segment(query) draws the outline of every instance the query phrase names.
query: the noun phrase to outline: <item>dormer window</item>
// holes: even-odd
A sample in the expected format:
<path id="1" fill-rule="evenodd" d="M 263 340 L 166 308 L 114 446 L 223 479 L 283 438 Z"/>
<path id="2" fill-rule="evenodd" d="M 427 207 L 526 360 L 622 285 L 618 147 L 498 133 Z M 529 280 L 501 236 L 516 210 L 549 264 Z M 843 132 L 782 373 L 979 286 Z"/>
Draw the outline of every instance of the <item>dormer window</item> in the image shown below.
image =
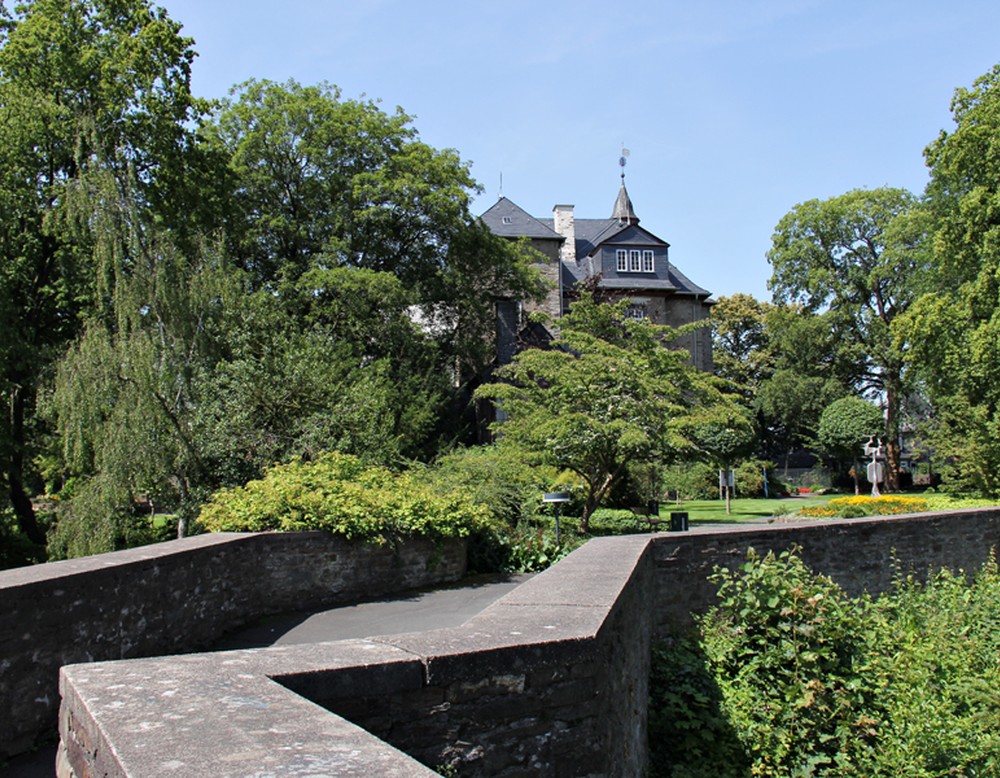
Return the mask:
<path id="1" fill-rule="evenodd" d="M 513 220 L 512 217 L 508 216 L 503 216 L 502 219 L 502 223 L 505 225 L 509 225 L 513 224 Z"/>
<path id="2" fill-rule="evenodd" d="M 616 268 L 619 273 L 655 273 L 654 251 L 650 250 L 629 249 L 616 249 Z"/>

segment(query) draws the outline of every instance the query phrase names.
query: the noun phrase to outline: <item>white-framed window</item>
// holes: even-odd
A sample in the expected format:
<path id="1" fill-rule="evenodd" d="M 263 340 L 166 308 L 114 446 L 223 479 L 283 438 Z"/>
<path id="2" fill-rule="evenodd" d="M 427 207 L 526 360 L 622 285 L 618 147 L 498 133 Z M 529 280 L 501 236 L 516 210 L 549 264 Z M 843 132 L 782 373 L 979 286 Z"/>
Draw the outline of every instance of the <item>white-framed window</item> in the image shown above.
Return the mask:
<path id="1" fill-rule="evenodd" d="M 642 253 L 642 271 L 648 273 L 654 273 L 654 252 L 651 250 L 644 250 Z"/>
<path id="2" fill-rule="evenodd" d="M 632 303 L 625 310 L 625 316 L 632 319 L 641 320 L 646 318 L 647 316 L 646 306 L 638 303 Z"/>
<path id="3" fill-rule="evenodd" d="M 616 252 L 617 272 L 627 272 L 628 268 L 628 254 L 626 249 L 618 249 Z"/>
<path id="4" fill-rule="evenodd" d="M 639 250 L 633 249 L 629 251 L 629 272 L 641 272 L 641 251 Z"/>

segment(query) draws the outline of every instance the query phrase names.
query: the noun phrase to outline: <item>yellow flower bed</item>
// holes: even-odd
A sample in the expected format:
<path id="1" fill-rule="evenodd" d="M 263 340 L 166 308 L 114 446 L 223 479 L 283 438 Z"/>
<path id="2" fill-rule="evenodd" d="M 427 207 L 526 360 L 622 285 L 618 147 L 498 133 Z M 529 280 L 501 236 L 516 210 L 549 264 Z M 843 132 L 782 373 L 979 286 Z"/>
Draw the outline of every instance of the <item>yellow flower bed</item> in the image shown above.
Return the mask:
<path id="1" fill-rule="evenodd" d="M 824 506 L 807 507 L 799 511 L 799 515 L 809 517 L 855 517 L 875 515 L 894 515 L 919 512 L 928 510 L 928 501 L 922 498 L 889 495 L 880 497 L 862 496 L 841 497 L 832 499 Z"/>

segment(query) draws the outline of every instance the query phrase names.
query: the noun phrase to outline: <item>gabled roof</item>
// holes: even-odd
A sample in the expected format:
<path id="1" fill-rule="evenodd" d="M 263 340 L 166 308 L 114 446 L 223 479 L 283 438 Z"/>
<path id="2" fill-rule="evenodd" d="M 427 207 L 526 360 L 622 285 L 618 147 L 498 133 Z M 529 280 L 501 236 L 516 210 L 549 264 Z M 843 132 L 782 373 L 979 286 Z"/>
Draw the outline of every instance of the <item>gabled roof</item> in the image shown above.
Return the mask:
<path id="1" fill-rule="evenodd" d="M 551 222 L 547 225 L 532 216 L 508 199 L 502 197 L 480 217 L 484 224 L 497 236 L 514 238 L 524 236 L 530 239 L 547 239 L 562 242 L 564 238 L 552 229 Z"/>
<path id="2" fill-rule="evenodd" d="M 634 225 L 624 224 L 615 219 L 575 219 L 576 257 L 580 259 L 590 256 L 604 243 L 627 243 L 631 245 L 670 247 L 668 243 L 645 229 Z M 551 230 L 554 225 L 554 219 L 539 219 L 540 223 Z"/>

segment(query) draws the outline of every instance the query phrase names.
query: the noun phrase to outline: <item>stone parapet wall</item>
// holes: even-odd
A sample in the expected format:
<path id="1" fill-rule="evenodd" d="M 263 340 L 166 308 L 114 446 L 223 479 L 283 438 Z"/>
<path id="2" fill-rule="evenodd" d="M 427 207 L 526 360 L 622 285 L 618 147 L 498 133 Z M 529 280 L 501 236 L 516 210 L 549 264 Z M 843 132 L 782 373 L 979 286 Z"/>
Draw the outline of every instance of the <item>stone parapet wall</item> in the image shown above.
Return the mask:
<path id="1" fill-rule="evenodd" d="M 887 592 L 897 574 L 913 573 L 919 577 L 941 569 L 976 571 L 987 561 L 1000 542 L 1000 508 L 992 508 L 861 519 L 849 519 L 705 529 L 696 532 L 658 534 L 652 546 L 657 572 L 656 634 L 663 637 L 691 624 L 691 615 L 703 612 L 715 602 L 715 585 L 708 579 L 716 566 L 733 569 L 744 562 L 749 548 L 761 554 L 798 547 L 801 558 L 812 570 L 829 576 L 850 595 Z"/>
<path id="2" fill-rule="evenodd" d="M 322 532 L 297 533 L 209 534 L 135 549 L 0 572 L 0 720 L 0 758 L 24 751 L 39 737 L 55 731 L 59 702 L 58 671 L 65 664 L 180 653 L 205 648 L 226 633 L 260 616 L 283 611 L 352 602 L 397 591 L 456 580 L 465 572 L 465 543 L 452 542 L 438 546 L 428 540 L 408 541 L 396 548 L 349 542 Z"/>
<path id="3" fill-rule="evenodd" d="M 761 553 L 796 547 L 812 569 L 830 576 L 852 593 L 886 590 L 897 571 L 921 573 L 944 566 L 972 571 L 987 560 L 1000 539 L 1000 508 L 886 518 L 697 529 L 690 532 L 595 539 L 457 628 L 310 645 L 69 666 L 61 674 L 64 776 L 259 775 L 432 775 L 434 770 L 465 776 L 639 776 L 646 766 L 646 710 L 650 643 L 690 625 L 690 613 L 704 611 L 715 599 L 708 577 L 716 566 L 740 565 L 751 546 Z"/>
<path id="4" fill-rule="evenodd" d="M 65 776 L 152 776 L 171 774 L 190 776 L 428 774 L 429 767 L 464 776 L 535 776 L 640 775 L 645 764 L 646 691 L 651 610 L 646 607 L 655 589 L 646 537 L 595 539 L 549 570 L 531 579 L 460 627 L 347 641 L 63 667 L 60 684 L 64 700 L 60 721 Z M 379 738 L 370 747 L 356 747 L 363 736 Z M 403 772 L 383 772 L 384 761 Z"/>

